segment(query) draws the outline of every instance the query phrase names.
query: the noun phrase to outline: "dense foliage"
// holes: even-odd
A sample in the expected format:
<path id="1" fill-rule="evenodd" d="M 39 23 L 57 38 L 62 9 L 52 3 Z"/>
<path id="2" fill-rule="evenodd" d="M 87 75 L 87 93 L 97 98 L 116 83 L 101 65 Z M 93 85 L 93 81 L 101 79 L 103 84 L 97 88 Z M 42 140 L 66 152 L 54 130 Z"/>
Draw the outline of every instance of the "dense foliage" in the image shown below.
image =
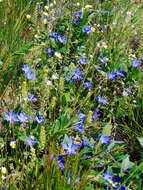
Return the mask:
<path id="1" fill-rule="evenodd" d="M 0 146 L 0 189 L 19 190 L 92 190 L 96 189 L 143 190 L 143 153 L 143 131 L 142 126 L 143 122 L 143 80 L 142 33 L 143 7 L 141 1 L 127 0 L 59 0 L 55 1 L 37 0 L 26 1 L 16 0 L 0 0 L 0 48 Z"/>

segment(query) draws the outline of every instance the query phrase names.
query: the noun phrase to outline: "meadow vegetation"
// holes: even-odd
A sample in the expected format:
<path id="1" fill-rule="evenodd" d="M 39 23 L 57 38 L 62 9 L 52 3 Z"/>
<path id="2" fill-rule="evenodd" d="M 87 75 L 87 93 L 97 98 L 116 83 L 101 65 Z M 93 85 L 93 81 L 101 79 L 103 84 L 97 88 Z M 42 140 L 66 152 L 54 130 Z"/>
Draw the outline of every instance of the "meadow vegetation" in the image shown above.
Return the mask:
<path id="1" fill-rule="evenodd" d="M 143 190 L 143 131 L 142 127 L 143 121 L 143 31 L 143 6 L 141 1 L 136 0 L 0 0 L 0 189 L 5 190 L 109 190 L 115 189 L 120 190 Z"/>

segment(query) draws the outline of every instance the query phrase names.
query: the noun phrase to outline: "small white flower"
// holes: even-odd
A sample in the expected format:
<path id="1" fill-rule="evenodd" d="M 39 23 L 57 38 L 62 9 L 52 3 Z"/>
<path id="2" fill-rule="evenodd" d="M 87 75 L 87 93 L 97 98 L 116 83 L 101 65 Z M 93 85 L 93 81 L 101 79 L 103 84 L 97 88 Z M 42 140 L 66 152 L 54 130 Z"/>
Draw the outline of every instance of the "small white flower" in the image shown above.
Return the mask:
<path id="1" fill-rule="evenodd" d="M 58 79 L 57 75 L 54 75 L 53 73 L 52 78 L 53 79 L 55 79 L 53 80 Z"/>
<path id="2" fill-rule="evenodd" d="M 49 79 L 47 82 L 48 87 L 49 86 L 53 85 L 52 84 L 52 83 Z"/>
<path id="3" fill-rule="evenodd" d="M 11 141 L 10 144 L 11 148 L 14 149 L 15 149 L 16 146 L 16 142 L 15 141 Z"/>
<path id="4" fill-rule="evenodd" d="M 55 52 L 55 56 L 61 59 L 62 57 L 61 53 L 57 52 Z"/>
<path id="5" fill-rule="evenodd" d="M 6 174 L 7 172 L 7 171 L 6 167 L 1 167 L 1 172 L 2 174 Z"/>
<path id="6" fill-rule="evenodd" d="M 32 18 L 31 17 L 31 15 L 27 14 L 26 17 L 28 19 Z"/>

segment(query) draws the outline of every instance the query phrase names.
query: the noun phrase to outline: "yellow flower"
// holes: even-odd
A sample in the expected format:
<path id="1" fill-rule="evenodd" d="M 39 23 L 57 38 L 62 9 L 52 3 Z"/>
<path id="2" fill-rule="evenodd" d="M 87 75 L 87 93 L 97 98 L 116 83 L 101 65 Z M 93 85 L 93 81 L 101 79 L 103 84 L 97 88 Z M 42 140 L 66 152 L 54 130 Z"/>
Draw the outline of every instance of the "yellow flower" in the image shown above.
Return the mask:
<path id="1" fill-rule="evenodd" d="M 60 59 L 62 59 L 62 57 L 61 53 L 57 52 L 55 52 L 55 56 Z"/>
<path id="2" fill-rule="evenodd" d="M 10 147 L 13 149 L 17 148 L 16 147 L 16 142 L 15 141 L 11 141 L 10 143 Z"/>
<path id="3" fill-rule="evenodd" d="M 43 22 L 44 25 L 48 24 L 48 23 L 47 19 L 44 19 Z"/>
<path id="4" fill-rule="evenodd" d="M 92 27 L 91 31 L 92 29 L 92 32 L 95 32 L 95 28 Z"/>
<path id="5" fill-rule="evenodd" d="M 6 167 L 1 167 L 1 172 L 2 174 L 6 174 L 7 172 L 7 171 Z"/>
<path id="6" fill-rule="evenodd" d="M 43 7 L 47 10 L 49 9 L 49 6 L 47 6 Z"/>
<path id="7" fill-rule="evenodd" d="M 31 17 L 31 15 L 27 14 L 26 17 L 28 19 L 32 18 Z"/>
<path id="8" fill-rule="evenodd" d="M 89 9 L 92 8 L 92 5 L 87 5 L 86 4 L 85 9 Z"/>

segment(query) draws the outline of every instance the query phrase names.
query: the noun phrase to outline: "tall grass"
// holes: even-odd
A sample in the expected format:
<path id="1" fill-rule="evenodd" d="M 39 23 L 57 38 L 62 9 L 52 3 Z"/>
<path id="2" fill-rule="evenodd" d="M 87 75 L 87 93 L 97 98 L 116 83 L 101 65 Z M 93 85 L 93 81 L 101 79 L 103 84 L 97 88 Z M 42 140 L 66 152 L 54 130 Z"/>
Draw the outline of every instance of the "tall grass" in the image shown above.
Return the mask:
<path id="1" fill-rule="evenodd" d="M 44 1 L 40 0 L 32 1 L 9 0 L 0 2 L 0 16 L 1 20 L 0 27 L 0 58 L 1 62 L 0 69 L 0 94 L 1 98 L 0 121 L 0 160 L 1 174 L 0 187 L 4 189 L 17 190 L 17 189 L 65 190 L 124 189 L 142 189 L 142 146 L 143 142 L 142 117 L 142 23 L 143 8 L 141 1 L 127 1 L 123 0 L 105 1 L 75 0 L 69 1 Z M 28 65 L 31 71 L 24 71 L 24 65 Z M 71 143 L 71 138 L 73 144 L 69 149 L 64 147 Z M 138 64 L 135 68 L 132 62 L 136 59 Z M 35 100 L 29 99 L 30 94 L 34 94 Z M 53 37 L 53 32 L 58 32 L 58 37 Z M 37 77 L 29 80 L 29 74 Z M 16 113 L 10 119 L 8 113 Z M 74 145 L 78 147 L 73 154 Z M 73 24 L 74 19 L 81 21 Z"/>

